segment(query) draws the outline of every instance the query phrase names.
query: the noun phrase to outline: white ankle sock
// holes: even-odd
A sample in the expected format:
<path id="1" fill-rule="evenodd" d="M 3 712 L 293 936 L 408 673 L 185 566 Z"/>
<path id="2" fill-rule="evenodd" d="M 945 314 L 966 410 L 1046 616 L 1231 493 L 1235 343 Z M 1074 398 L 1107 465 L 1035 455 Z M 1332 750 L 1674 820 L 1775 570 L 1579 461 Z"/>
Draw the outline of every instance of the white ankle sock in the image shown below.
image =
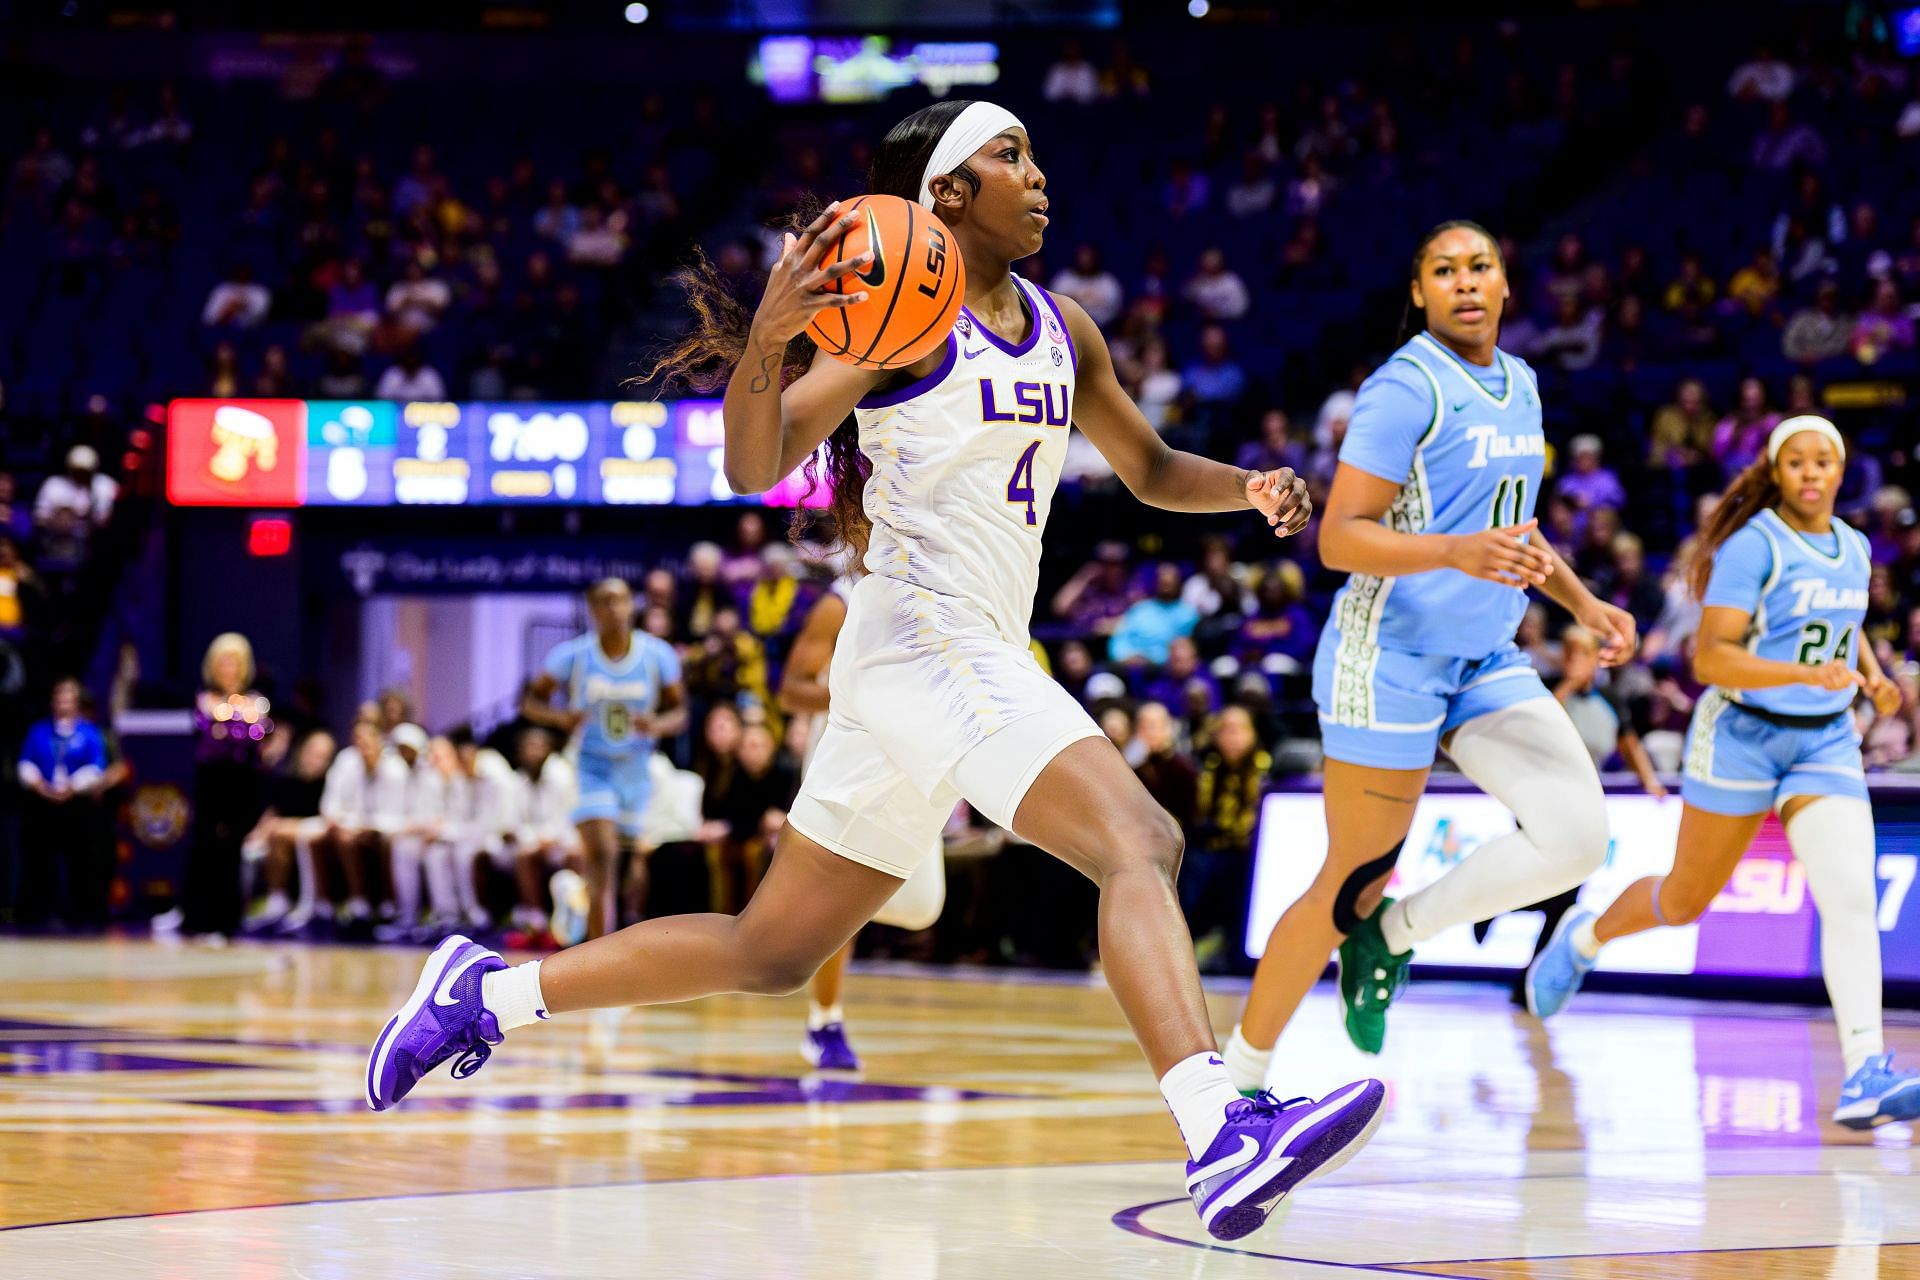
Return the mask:
<path id="1" fill-rule="evenodd" d="M 1263 1088 L 1272 1052 L 1272 1048 L 1264 1049 L 1255 1047 L 1244 1037 L 1241 1025 L 1237 1023 L 1221 1053 L 1233 1086 L 1241 1092 Z"/>
<path id="2" fill-rule="evenodd" d="M 1414 933 L 1405 900 L 1396 900 L 1381 914 L 1380 928 L 1383 939 L 1394 954 L 1400 954 L 1410 951 L 1419 939 Z"/>
<path id="3" fill-rule="evenodd" d="M 494 1015 L 502 1033 L 549 1017 L 540 987 L 539 972 L 541 961 L 535 960 L 503 970 L 495 970 L 482 976 L 482 1005 Z"/>
<path id="4" fill-rule="evenodd" d="M 1241 1099 L 1218 1052 L 1208 1051 L 1196 1054 L 1178 1063 L 1161 1078 L 1160 1087 L 1193 1159 L 1198 1160 L 1211 1145 L 1224 1125 L 1227 1105 Z"/>
<path id="5" fill-rule="evenodd" d="M 844 1022 L 842 1007 L 837 1003 L 831 1006 L 823 1006 L 817 1004 L 810 1004 L 807 1022 L 808 1030 L 813 1031 L 819 1030 L 826 1026 Z"/>
<path id="6" fill-rule="evenodd" d="M 1591 960 L 1597 958 L 1603 944 L 1597 939 L 1595 931 L 1596 918 L 1588 918 L 1577 923 L 1570 932 L 1570 941 L 1576 952 L 1586 959 Z"/>

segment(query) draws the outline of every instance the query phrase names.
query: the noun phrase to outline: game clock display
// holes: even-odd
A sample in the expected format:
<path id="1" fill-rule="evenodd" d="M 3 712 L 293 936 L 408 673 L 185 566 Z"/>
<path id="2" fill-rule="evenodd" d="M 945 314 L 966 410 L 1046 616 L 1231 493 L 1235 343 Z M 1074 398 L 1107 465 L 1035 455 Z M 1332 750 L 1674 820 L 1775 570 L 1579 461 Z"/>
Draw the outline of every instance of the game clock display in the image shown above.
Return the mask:
<path id="1" fill-rule="evenodd" d="M 809 497 L 799 473 L 762 495 L 737 496 L 726 483 L 723 468 L 724 431 L 719 400 L 592 402 L 451 402 L 180 400 L 169 406 L 168 500 L 181 506 L 328 507 L 491 505 L 584 505 L 643 506 L 739 504 L 782 506 L 825 504 L 825 489 Z"/>

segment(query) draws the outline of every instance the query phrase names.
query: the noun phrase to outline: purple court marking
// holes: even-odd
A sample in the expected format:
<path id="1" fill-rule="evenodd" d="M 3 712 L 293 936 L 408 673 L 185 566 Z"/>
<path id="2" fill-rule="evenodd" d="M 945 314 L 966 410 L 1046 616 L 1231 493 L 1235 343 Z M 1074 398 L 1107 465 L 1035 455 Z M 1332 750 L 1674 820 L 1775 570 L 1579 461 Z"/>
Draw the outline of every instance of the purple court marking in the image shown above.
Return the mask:
<path id="1" fill-rule="evenodd" d="M 190 1059 L 95 1049 L 88 1044 L 68 1041 L 26 1041 L 0 1040 L 0 1057 L 11 1056 L 13 1061 L 0 1060 L 0 1075 L 31 1075 L 82 1074 L 127 1071 L 259 1070 L 259 1064 L 218 1060 Z"/>
<path id="2" fill-rule="evenodd" d="M 782 1106 L 812 1103 L 936 1102 L 1018 1098 L 1024 1096 L 938 1087 L 874 1084 L 852 1080 L 744 1076 L 678 1071 L 644 1073 L 671 1078 L 754 1084 L 759 1088 L 728 1090 L 629 1091 L 491 1096 L 455 1095 L 409 1098 L 404 1109 L 421 1112 L 471 1112 L 662 1108 L 716 1106 Z M 174 1099 L 182 1103 L 279 1114 L 358 1113 L 366 1109 L 363 1098 L 346 1099 Z"/>
<path id="3" fill-rule="evenodd" d="M 1454 1266 L 1520 1262 L 1542 1262 L 1591 1258 L 1680 1256 L 1799 1251 L 1845 1247 L 1842 1242 L 1797 1245 L 1704 1247 L 1689 1249 L 1645 1250 L 1606 1250 L 1601 1252 L 1466 1258 L 1440 1258 L 1398 1263 L 1354 1263 L 1277 1254 L 1182 1238 L 1158 1231 L 1139 1221 L 1146 1212 L 1188 1202 L 1184 1197 L 1132 1206 L 1114 1213 L 1111 1221 L 1120 1229 L 1152 1240 L 1202 1250 L 1301 1264 L 1434 1278 L 1436 1273 L 1414 1269 L 1423 1266 Z M 1877 1248 L 1911 1247 L 1920 1241 L 1878 1241 Z M 1529 1177 L 1502 1181 L 1541 1181 L 1550 1179 Z M 1402 1182 L 1372 1185 L 1407 1185 Z"/>

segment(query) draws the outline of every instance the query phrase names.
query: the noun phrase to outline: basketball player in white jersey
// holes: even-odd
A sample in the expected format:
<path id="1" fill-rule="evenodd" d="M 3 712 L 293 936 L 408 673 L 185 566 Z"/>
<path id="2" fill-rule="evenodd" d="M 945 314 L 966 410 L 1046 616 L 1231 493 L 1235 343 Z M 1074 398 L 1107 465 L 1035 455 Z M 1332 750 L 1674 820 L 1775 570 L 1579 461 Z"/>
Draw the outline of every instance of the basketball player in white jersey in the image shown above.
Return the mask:
<path id="1" fill-rule="evenodd" d="M 829 690 L 828 674 L 836 643 L 847 616 L 855 578 L 843 575 L 813 606 L 788 656 L 779 695 L 784 711 L 811 717 L 802 775 L 811 768 L 828 725 Z M 847 1038 L 840 996 L 854 943 L 851 939 L 813 975 L 807 1029 L 800 1051 L 809 1064 L 821 1070 L 859 1070 L 860 1063 Z M 938 921 L 945 899 L 944 844 L 937 835 L 932 847 L 895 894 L 874 916 L 874 922 L 908 930 L 928 929 Z"/>
<path id="2" fill-rule="evenodd" d="M 833 205 L 786 243 L 751 320 L 713 273 L 693 272 L 695 330 L 668 361 L 668 371 L 731 365 L 724 406 L 726 478 L 737 492 L 763 492 L 825 446 L 839 534 L 866 555 L 831 666 L 829 722 L 765 880 L 741 914 L 653 919 L 518 968 L 463 937 L 444 942 L 370 1051 L 365 1090 L 374 1110 L 390 1108 L 442 1061 L 470 1076 L 507 1032 L 553 1015 L 599 1007 L 675 1002 L 721 992 L 794 992 L 895 894 L 930 850 L 958 799 L 1085 873 L 1098 884 L 1102 971 L 1154 1070 L 1190 1155 L 1186 1186 L 1210 1234 L 1232 1240 L 1255 1230 L 1290 1190 L 1348 1160 L 1378 1125 L 1386 1092 L 1378 1080 L 1357 1081 L 1318 1101 L 1239 1097 L 1220 1057 L 1174 886 L 1182 835 L 1083 709 L 1039 667 L 1027 646 L 1041 542 L 1073 421 L 1141 501 L 1176 512 L 1257 511 L 1283 537 L 1309 519 L 1305 486 L 1288 470 L 1250 473 L 1168 447 L 1120 387 L 1104 338 L 1082 308 L 1018 278 L 1010 265 L 1039 251 L 1048 219 L 1047 184 L 1024 125 L 994 104 L 946 100 L 907 117 L 876 148 L 870 189 L 917 201 L 938 219 L 965 259 L 966 303 L 944 345 L 914 366 L 888 374 L 820 357 L 802 335 L 816 314 L 869 296 L 828 287 L 859 271 L 872 286 L 883 270 L 871 252 L 823 267 L 824 254 L 855 220 Z"/>

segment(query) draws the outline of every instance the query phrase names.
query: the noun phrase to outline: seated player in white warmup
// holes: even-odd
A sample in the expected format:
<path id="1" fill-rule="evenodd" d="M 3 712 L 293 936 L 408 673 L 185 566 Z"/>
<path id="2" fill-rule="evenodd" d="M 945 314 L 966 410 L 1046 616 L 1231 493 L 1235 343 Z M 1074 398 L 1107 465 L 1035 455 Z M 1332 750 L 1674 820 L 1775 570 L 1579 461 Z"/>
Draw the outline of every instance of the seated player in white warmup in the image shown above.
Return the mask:
<path id="1" fill-rule="evenodd" d="M 1254 1231 L 1289 1191 L 1351 1158 L 1381 1120 L 1385 1086 L 1359 1080 L 1319 1100 L 1241 1099 L 1220 1058 L 1174 886 L 1182 835 L 1085 712 L 1032 658 L 1028 629 L 1044 532 L 1072 422 L 1140 500 L 1172 511 L 1257 511 L 1282 537 L 1303 528 L 1311 512 L 1304 485 L 1288 470 L 1249 472 L 1169 448 L 1120 387 L 1104 337 L 1080 307 L 1014 276 L 1011 264 L 1038 251 L 1049 219 L 1045 178 L 1021 122 L 994 104 L 944 101 L 907 117 L 877 147 L 870 180 L 897 238 L 883 241 L 874 203 L 859 213 L 833 205 L 789 240 L 751 317 L 713 272 L 693 273 L 694 331 L 668 363 L 679 371 L 727 365 L 725 471 L 736 491 L 763 491 L 795 472 L 825 443 L 838 532 L 866 553 L 831 669 L 829 722 L 765 880 L 742 912 L 654 919 L 518 968 L 467 939 L 449 939 L 428 961 L 414 992 L 374 1042 L 365 1077 L 370 1107 L 388 1109 L 441 1062 L 469 1076 L 508 1032 L 547 1017 L 598 1007 L 683 1001 L 718 992 L 794 992 L 892 898 L 931 850 L 958 799 L 1096 880 L 1103 973 L 1149 1060 L 1190 1153 L 1187 1188 L 1209 1233 L 1230 1240 Z M 939 345 L 899 370 L 856 365 L 813 350 L 804 332 L 852 334 L 857 320 L 873 353 L 895 315 L 911 318 L 897 341 L 932 331 Z M 965 305 L 946 329 L 930 299 L 957 293 L 963 263 Z M 848 251 L 843 240 L 860 221 L 870 250 Z M 886 307 L 851 314 L 873 292 Z"/>

